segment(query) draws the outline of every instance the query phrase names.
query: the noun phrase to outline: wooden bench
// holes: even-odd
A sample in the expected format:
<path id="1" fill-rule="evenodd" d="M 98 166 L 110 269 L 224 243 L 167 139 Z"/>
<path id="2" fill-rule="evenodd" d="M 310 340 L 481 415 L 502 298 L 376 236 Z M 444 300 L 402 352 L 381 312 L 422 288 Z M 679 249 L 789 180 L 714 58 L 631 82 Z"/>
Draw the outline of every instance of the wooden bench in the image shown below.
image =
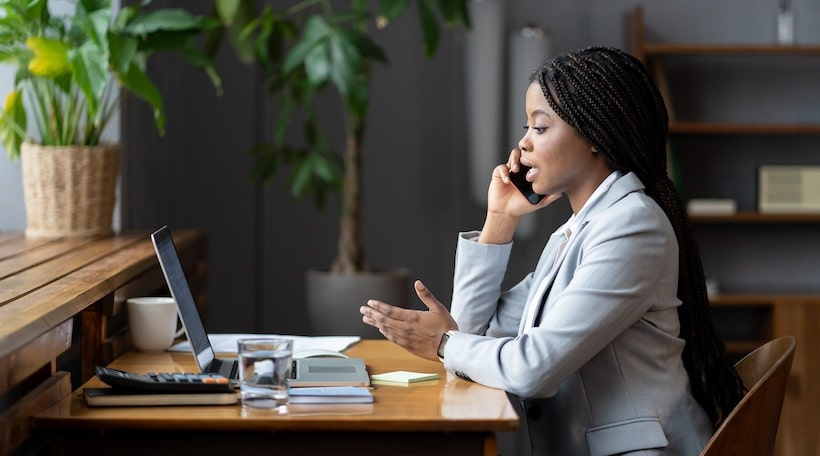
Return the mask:
<path id="1" fill-rule="evenodd" d="M 18 233 L 0 234 L 0 456 L 37 450 L 48 445 L 47 441 L 33 438 L 30 417 L 70 395 L 72 391 L 92 377 L 94 365 L 106 365 L 130 347 L 124 301 L 133 296 L 169 294 L 147 231 L 105 237 L 53 241 L 31 240 Z M 200 229 L 174 230 L 174 238 L 187 276 L 198 303 L 204 307 L 206 278 L 206 237 Z"/>

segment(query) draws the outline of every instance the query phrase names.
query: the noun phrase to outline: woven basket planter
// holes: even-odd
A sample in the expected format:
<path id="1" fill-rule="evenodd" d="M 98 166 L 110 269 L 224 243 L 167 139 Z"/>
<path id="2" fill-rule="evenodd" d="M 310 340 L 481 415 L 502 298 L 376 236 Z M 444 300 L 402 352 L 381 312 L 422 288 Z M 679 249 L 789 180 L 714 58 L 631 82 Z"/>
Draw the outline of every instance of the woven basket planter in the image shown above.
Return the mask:
<path id="1" fill-rule="evenodd" d="M 115 201 L 116 182 L 119 171 L 120 146 L 43 146 L 25 143 L 21 149 L 21 156 L 24 197 L 27 217 L 26 238 L 52 239 L 112 234 L 112 218 Z"/>

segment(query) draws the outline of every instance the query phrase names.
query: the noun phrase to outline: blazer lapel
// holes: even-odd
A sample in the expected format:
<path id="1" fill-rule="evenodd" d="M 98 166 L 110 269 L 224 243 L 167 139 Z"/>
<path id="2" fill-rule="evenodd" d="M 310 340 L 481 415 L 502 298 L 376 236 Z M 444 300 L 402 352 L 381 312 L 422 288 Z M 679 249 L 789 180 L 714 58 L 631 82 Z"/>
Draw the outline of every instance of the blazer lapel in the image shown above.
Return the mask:
<path id="1" fill-rule="evenodd" d="M 608 208 L 630 193 L 643 190 L 644 186 L 633 173 L 628 173 L 616 180 L 605 194 L 596 200 L 588 210 L 583 212 L 576 234 L 573 232 L 557 259 L 558 250 L 565 236 L 564 232 L 568 226 L 567 222 L 552 234 L 535 270 L 528 298 L 520 324 L 518 333 L 521 334 L 538 320 L 538 316 L 543 310 L 546 294 L 551 288 L 559 268 L 567 254 L 573 247 L 574 242 L 589 222 L 595 215 Z"/>
<path id="2" fill-rule="evenodd" d="M 552 234 L 547 244 L 544 249 L 534 272 L 531 286 L 528 294 L 527 301 L 520 323 L 518 333 L 521 334 L 527 325 L 531 325 L 532 318 L 528 318 L 533 311 L 538 312 L 545 293 L 554 278 L 554 271 L 553 264 L 560 245 L 565 237 L 563 233 L 568 224 L 564 224 Z M 539 309 L 532 309 L 532 306 L 537 306 Z"/>

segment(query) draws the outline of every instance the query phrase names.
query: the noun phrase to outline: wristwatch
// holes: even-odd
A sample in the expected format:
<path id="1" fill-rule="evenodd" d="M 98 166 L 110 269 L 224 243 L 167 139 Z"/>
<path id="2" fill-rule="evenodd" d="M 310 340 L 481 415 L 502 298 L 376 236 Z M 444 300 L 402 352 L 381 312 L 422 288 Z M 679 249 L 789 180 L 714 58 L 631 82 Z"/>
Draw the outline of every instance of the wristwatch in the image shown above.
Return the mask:
<path id="1" fill-rule="evenodd" d="M 446 344 L 451 336 L 458 331 L 452 330 L 448 330 L 442 334 L 440 342 L 437 351 L 437 355 L 442 363 L 444 361 L 444 349 Z"/>

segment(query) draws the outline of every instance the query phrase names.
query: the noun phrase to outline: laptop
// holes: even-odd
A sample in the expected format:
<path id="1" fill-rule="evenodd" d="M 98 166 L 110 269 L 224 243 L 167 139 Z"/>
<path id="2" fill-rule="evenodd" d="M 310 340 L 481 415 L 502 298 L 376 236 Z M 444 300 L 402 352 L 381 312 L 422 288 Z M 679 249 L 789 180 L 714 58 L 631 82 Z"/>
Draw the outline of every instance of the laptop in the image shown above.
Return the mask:
<path id="1" fill-rule="evenodd" d="M 182 267 L 168 226 L 164 226 L 150 236 L 169 290 L 173 298 L 193 355 L 200 371 L 206 373 L 216 373 L 230 379 L 232 383 L 238 383 L 239 374 L 238 369 L 239 362 L 236 358 L 217 358 L 202 321 Z M 294 387 L 313 386 L 369 386 L 370 379 L 362 358 L 320 358 L 294 358 L 289 384 Z"/>

